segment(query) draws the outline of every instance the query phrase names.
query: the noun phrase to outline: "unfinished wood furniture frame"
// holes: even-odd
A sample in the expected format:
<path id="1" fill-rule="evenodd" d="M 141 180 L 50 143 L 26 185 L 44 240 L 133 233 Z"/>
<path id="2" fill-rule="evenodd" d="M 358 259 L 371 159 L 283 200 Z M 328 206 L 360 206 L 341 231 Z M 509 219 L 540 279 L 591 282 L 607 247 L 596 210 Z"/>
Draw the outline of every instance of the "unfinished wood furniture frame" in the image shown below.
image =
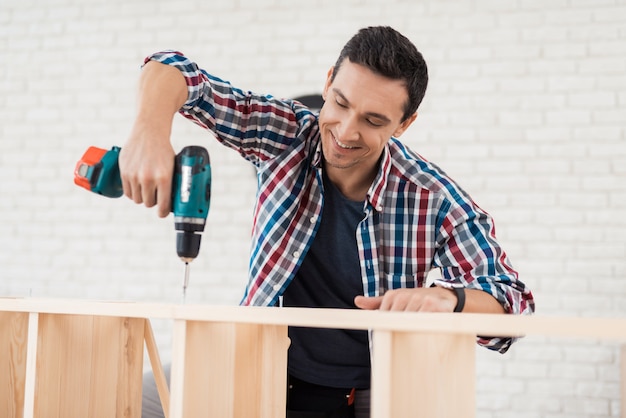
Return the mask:
<path id="1" fill-rule="evenodd" d="M 440 418 L 455 416 L 475 417 L 475 335 L 537 335 L 626 342 L 626 318 L 579 318 L 470 314 L 405 313 L 351 310 L 148 304 L 39 299 L 0 299 L 0 416 L 25 418 L 140 417 L 143 347 L 145 341 L 167 418 L 219 417 L 224 418 L 276 418 L 285 417 L 287 326 L 297 326 L 371 330 L 373 335 L 372 418 L 407 417 Z M 164 318 L 173 320 L 172 373 L 169 391 L 164 378 L 150 325 L 149 318 Z M 626 345 L 621 346 L 622 406 L 626 399 Z M 620 417 L 626 418 L 626 409 L 623 405 Z"/>

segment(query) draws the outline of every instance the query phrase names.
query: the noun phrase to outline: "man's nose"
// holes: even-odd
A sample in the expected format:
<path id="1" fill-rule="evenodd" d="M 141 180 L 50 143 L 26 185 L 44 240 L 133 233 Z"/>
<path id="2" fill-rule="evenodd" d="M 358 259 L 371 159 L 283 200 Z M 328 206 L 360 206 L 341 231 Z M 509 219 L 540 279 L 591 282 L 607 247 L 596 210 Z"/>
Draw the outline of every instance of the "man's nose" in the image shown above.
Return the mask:
<path id="1" fill-rule="evenodd" d="M 355 117 L 347 117 L 341 121 L 337 129 L 338 140 L 342 142 L 347 142 L 351 141 L 358 140 L 359 136 L 358 122 Z"/>

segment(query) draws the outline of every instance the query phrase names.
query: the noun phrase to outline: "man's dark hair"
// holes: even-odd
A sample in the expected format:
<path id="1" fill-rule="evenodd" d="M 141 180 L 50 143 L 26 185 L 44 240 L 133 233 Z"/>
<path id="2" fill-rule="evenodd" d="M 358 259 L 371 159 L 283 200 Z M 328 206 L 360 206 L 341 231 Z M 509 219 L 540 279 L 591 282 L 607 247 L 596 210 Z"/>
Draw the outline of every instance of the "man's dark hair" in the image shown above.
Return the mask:
<path id="1" fill-rule="evenodd" d="M 407 86 L 408 100 L 404 107 L 403 121 L 415 113 L 425 94 L 428 81 L 427 66 L 422 55 L 411 41 L 391 27 L 378 26 L 363 28 L 347 42 L 340 54 L 331 77 L 331 83 L 339 70 L 343 61 L 347 58 L 353 63 L 365 66 L 375 73 L 394 80 L 403 80 Z"/>

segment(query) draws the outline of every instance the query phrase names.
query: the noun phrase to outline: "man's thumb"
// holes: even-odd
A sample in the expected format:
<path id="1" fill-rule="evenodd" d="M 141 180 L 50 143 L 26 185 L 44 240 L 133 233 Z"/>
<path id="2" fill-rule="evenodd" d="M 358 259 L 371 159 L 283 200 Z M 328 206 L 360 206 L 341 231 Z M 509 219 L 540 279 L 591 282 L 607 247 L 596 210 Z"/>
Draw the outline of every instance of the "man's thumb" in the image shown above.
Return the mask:
<path id="1" fill-rule="evenodd" d="M 374 297 L 367 297 L 359 295 L 355 297 L 354 302 L 356 306 L 361 309 L 370 310 L 374 310 L 379 309 L 382 302 L 382 296 Z"/>

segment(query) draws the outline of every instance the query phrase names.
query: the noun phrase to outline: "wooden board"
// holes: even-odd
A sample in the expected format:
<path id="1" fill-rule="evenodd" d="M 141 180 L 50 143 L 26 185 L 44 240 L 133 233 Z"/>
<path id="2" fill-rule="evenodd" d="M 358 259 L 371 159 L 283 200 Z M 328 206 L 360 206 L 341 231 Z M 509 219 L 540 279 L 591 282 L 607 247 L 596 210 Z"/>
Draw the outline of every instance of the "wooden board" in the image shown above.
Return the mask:
<path id="1" fill-rule="evenodd" d="M 37 353 L 37 365 L 35 395 L 34 416 L 50 418 L 116 417 L 129 417 L 140 416 L 141 406 L 141 391 L 143 360 L 144 319 L 116 317 L 105 317 L 82 315 L 40 314 Z"/>
<path id="2" fill-rule="evenodd" d="M 473 417 L 475 413 L 475 335 L 538 335 L 626 341 L 626 318 L 576 318 L 474 314 L 426 314 L 328 309 L 193 306 L 50 300 L 20 300 L 0 298 L 0 351 L 8 361 L 0 364 L 3 382 L 12 387 L 0 396 L 0 407 L 5 408 L 9 417 L 23 405 L 24 418 L 66 418 L 98 416 L 115 417 L 138 416 L 141 399 L 143 338 L 145 334 L 157 351 L 150 333 L 144 334 L 146 318 L 168 318 L 174 321 L 170 410 L 170 418 L 222 417 L 227 418 L 277 418 L 284 417 L 286 374 L 287 326 L 303 326 L 371 330 L 374 336 L 373 357 L 372 418 L 444 417 L 453 416 Z M 626 348 L 621 348 L 622 402 L 626 401 Z M 22 346 L 27 336 L 25 362 Z M 621 417 L 626 418 L 626 408 L 622 408 Z"/>
<path id="3" fill-rule="evenodd" d="M 556 337 L 626 341 L 626 317 L 571 317 L 538 315 L 528 316 L 497 314 L 416 313 L 367 311 L 352 309 L 322 309 L 227 306 L 153 304 L 147 303 L 106 302 L 54 299 L 22 299 L 0 298 L 0 311 L 78 314 L 143 318 L 156 318 L 256 324 L 351 329 L 367 329 L 483 335 L 539 335 Z"/>
<path id="4" fill-rule="evenodd" d="M 374 340 L 372 376 L 372 418 L 443 418 L 456 417 L 471 418 L 475 416 L 475 338 L 463 334 L 417 333 L 375 331 L 373 336 Z"/>
<path id="5" fill-rule="evenodd" d="M 173 358 L 173 371 L 176 362 L 184 361 L 184 418 L 228 417 L 241 418 L 257 417 L 262 418 L 279 418 L 285 416 L 286 392 L 286 373 L 288 340 L 286 326 L 243 324 L 187 321 L 185 352 L 184 359 Z"/>
<path id="6" fill-rule="evenodd" d="M 28 313 L 16 312 L 0 312 L 0 416 L 8 418 L 19 418 L 23 417 L 27 343 L 28 325 Z"/>

